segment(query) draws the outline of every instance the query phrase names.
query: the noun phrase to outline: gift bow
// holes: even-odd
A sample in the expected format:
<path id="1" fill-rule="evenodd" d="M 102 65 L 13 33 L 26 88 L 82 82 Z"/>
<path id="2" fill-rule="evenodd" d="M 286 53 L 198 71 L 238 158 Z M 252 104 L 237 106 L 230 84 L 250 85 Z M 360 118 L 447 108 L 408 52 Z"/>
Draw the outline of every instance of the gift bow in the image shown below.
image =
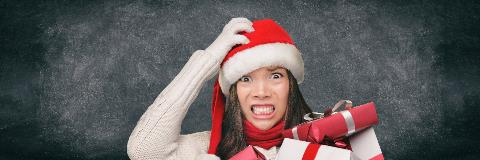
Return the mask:
<path id="1" fill-rule="evenodd" d="M 345 110 L 348 110 L 352 109 L 352 102 L 349 100 L 341 100 L 335 104 L 333 108 L 328 108 L 324 110 L 324 113 L 322 113 L 314 112 L 305 114 L 304 119 L 308 122 L 316 119 L 320 119 L 331 115 L 332 113 L 336 113 L 335 111 L 343 104 L 345 104 Z"/>

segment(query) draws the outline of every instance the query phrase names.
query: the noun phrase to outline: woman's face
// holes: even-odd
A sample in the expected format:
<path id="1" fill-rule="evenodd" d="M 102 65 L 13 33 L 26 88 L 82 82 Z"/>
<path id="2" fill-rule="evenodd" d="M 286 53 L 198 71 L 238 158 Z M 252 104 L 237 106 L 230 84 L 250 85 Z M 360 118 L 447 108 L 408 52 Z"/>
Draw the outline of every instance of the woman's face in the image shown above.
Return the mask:
<path id="1" fill-rule="evenodd" d="M 244 117 L 256 127 L 262 130 L 267 130 L 271 128 L 281 120 L 282 120 L 285 114 L 287 106 L 289 87 L 289 81 L 287 76 L 287 70 L 281 67 L 264 67 L 253 71 L 248 74 L 241 77 L 237 83 L 237 91 L 238 97 Z"/>

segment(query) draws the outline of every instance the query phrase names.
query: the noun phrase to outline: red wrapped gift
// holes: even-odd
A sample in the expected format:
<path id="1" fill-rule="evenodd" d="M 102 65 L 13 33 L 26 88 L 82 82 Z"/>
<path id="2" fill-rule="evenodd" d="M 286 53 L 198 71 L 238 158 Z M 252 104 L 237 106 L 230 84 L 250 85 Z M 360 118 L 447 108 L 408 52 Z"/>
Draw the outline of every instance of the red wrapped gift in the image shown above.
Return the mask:
<path id="1" fill-rule="evenodd" d="M 349 150 L 323 145 L 308 142 L 285 138 L 279 151 L 277 155 L 276 160 L 360 160 L 354 153 Z"/>
<path id="2" fill-rule="evenodd" d="M 342 111 L 337 113 L 334 113 L 329 116 L 298 125 L 296 127 L 284 131 L 282 135 L 286 138 L 289 138 L 311 142 L 317 143 L 321 143 L 324 139 L 324 137 L 328 137 L 334 139 L 342 138 L 344 136 L 348 136 L 354 133 L 378 123 L 378 119 L 374 103 L 370 101 L 370 103 L 365 104 L 352 108 L 347 105 L 347 110 Z M 338 103 L 334 107 L 333 111 L 344 102 L 351 104 L 351 102 L 342 100 Z"/>
<path id="3" fill-rule="evenodd" d="M 264 155 L 262 154 L 252 146 L 250 145 L 243 150 L 236 154 L 228 160 L 264 160 L 266 159 Z"/>

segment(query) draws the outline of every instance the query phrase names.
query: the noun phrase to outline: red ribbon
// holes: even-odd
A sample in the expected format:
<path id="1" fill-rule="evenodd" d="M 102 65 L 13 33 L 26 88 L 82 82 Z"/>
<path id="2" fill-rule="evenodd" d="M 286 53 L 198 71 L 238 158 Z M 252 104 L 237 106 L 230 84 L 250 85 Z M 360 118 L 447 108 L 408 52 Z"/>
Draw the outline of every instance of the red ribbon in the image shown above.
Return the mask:
<path id="1" fill-rule="evenodd" d="M 371 160 L 384 160 L 383 154 L 379 154 L 370 159 Z"/>
<path id="2" fill-rule="evenodd" d="M 314 160 L 317 154 L 320 147 L 320 145 L 319 144 L 309 143 L 309 144 L 306 149 L 302 158 L 302 160 Z"/>

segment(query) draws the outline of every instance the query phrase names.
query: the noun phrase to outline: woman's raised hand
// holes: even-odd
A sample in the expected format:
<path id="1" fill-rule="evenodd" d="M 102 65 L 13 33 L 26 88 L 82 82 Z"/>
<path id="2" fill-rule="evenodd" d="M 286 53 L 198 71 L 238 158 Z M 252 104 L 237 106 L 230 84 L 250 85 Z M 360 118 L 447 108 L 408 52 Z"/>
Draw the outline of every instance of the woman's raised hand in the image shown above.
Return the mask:
<path id="1" fill-rule="evenodd" d="M 248 38 L 238 33 L 245 31 L 246 32 L 253 32 L 254 30 L 253 25 L 252 27 L 252 22 L 246 18 L 234 18 L 228 22 L 224 27 L 223 30 L 213 43 L 208 47 L 204 50 L 208 53 L 212 54 L 212 56 L 217 59 L 215 60 L 222 61 L 225 56 L 232 48 L 234 46 L 238 44 L 245 44 L 249 43 L 249 42 Z"/>

